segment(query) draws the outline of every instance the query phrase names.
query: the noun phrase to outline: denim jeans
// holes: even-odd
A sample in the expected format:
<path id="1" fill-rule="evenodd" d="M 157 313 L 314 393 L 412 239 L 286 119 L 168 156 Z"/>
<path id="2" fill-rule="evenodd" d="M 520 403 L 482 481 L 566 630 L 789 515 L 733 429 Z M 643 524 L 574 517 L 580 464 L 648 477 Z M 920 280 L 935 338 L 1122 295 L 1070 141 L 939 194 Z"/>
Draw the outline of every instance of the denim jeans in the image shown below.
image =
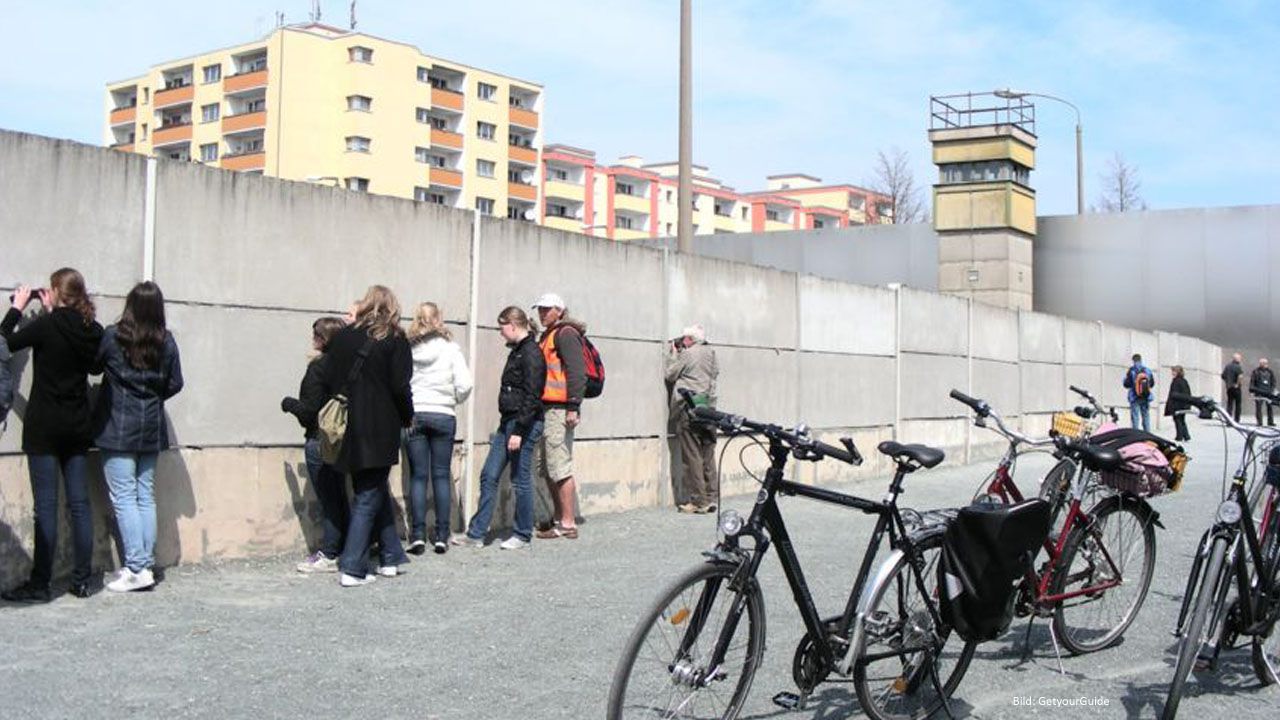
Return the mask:
<path id="1" fill-rule="evenodd" d="M 521 446 L 517 452 L 512 453 L 507 451 L 507 442 L 515 427 L 515 420 L 504 423 L 491 435 L 490 449 L 481 474 L 480 495 L 477 510 L 471 519 L 467 535 L 474 539 L 482 539 L 488 532 L 496 504 L 500 478 L 507 465 L 512 463 L 511 482 L 515 501 L 514 534 L 525 540 L 532 539 L 533 523 L 533 497 L 532 476 L 533 454 L 543 430 L 543 422 L 537 422 L 526 437 L 522 438 Z"/>
<path id="2" fill-rule="evenodd" d="M 1134 402 L 1130 404 L 1131 418 L 1131 425 L 1135 430 L 1140 428 L 1145 431 L 1150 431 L 1149 415 L 1149 403 L 1145 402 Z"/>
<path id="3" fill-rule="evenodd" d="M 308 475 L 321 506 L 322 539 L 318 551 L 331 560 L 337 557 L 342 553 L 350 517 L 349 505 L 345 485 L 345 475 L 330 465 L 323 463 L 320 452 L 320 444 L 318 439 L 308 439 L 305 444 L 304 451 Z"/>
<path id="4" fill-rule="evenodd" d="M 435 541 L 448 542 L 451 526 L 451 464 L 457 417 L 441 413 L 416 413 L 405 441 L 410 473 L 411 540 L 426 540 L 427 486 L 430 477 L 435 514 Z"/>
<path id="5" fill-rule="evenodd" d="M 351 507 L 351 516 L 344 548 L 338 563 L 341 572 L 357 577 L 363 577 L 368 574 L 368 553 L 373 535 L 377 532 L 380 548 L 380 563 L 385 566 L 402 564 L 408 561 L 395 526 L 388 481 L 390 467 L 381 467 L 357 471 L 352 475 L 353 499 Z"/>
<path id="6" fill-rule="evenodd" d="M 47 587 L 51 580 L 57 543 L 58 523 L 57 503 L 59 470 L 63 477 L 73 539 L 74 559 L 72 582 L 76 584 L 86 583 L 90 580 L 93 548 L 93 524 L 87 482 L 87 460 L 84 454 L 61 455 L 28 455 L 29 476 L 34 499 L 35 539 L 31 581 L 35 584 Z"/>
<path id="7" fill-rule="evenodd" d="M 123 565 L 136 573 L 153 566 L 157 524 L 154 491 L 154 477 L 159 453 L 154 452 L 138 453 L 102 451 L 103 465 L 123 551 Z"/>

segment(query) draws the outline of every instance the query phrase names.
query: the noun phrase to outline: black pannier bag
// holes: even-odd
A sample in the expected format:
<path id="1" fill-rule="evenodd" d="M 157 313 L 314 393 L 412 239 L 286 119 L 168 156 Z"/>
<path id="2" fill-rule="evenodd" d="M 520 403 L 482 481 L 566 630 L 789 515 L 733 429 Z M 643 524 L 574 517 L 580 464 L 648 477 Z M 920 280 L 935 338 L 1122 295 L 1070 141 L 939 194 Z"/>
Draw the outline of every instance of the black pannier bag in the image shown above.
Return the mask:
<path id="1" fill-rule="evenodd" d="M 1268 461 L 1265 473 L 1265 478 L 1267 482 L 1275 488 L 1280 489 L 1280 445 L 1272 448 L 1268 455 Z"/>
<path id="2" fill-rule="evenodd" d="M 1047 537 L 1050 527 L 1050 504 L 1040 499 L 1032 499 L 1013 505 L 977 504 L 961 509 L 945 533 L 939 569 L 940 606 L 942 618 L 966 641 L 988 641 L 1000 636 L 1011 623 L 1017 586 Z"/>

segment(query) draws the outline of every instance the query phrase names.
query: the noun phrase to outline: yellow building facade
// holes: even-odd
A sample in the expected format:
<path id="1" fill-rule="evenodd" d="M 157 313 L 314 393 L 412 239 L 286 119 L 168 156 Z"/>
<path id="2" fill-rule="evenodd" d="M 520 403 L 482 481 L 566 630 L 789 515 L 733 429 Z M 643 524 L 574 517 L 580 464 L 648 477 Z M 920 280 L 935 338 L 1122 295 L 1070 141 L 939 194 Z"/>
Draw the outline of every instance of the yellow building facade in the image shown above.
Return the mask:
<path id="1" fill-rule="evenodd" d="M 534 83 L 428 56 L 411 45 L 313 23 L 279 28 L 260 41 L 156 65 L 144 75 L 107 85 L 104 143 L 118 149 L 293 180 L 330 183 L 354 190 L 422 200 L 531 222 L 539 217 L 544 88 Z"/>

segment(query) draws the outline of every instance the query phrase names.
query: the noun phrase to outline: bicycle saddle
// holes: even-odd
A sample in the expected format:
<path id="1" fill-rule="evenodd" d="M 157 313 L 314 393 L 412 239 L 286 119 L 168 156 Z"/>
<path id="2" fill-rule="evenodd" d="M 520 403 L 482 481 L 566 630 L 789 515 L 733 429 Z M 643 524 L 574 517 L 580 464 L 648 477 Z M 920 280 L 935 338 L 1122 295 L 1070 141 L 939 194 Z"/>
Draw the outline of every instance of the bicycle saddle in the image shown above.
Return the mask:
<path id="1" fill-rule="evenodd" d="M 1098 472 L 1114 470 L 1120 467 L 1123 462 L 1121 455 L 1114 449 L 1100 445 L 1087 443 L 1081 443 L 1073 446 L 1074 453 L 1078 456 L 1086 468 Z"/>
<path id="2" fill-rule="evenodd" d="M 903 444 L 891 441 L 886 441 L 878 444 L 878 450 L 883 454 L 892 458 L 900 464 L 906 461 L 911 461 L 923 468 L 931 468 L 939 464 L 946 457 L 943 450 L 919 444 Z"/>

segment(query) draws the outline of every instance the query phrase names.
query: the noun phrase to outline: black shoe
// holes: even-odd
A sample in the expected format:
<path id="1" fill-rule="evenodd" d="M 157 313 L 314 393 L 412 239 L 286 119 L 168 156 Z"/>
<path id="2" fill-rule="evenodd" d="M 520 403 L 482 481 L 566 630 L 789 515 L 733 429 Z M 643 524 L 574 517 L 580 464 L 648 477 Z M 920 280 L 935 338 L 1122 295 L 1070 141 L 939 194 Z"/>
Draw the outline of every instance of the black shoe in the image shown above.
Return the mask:
<path id="1" fill-rule="evenodd" d="M 0 595 L 0 599 L 10 602 L 23 603 L 47 603 L 51 601 L 52 596 L 48 586 L 28 582 Z"/>
<path id="2" fill-rule="evenodd" d="M 448 551 L 448 546 L 446 542 L 442 540 L 438 540 L 433 543 L 433 549 L 436 554 L 444 554 Z"/>
<path id="3" fill-rule="evenodd" d="M 70 590 L 71 594 L 79 598 L 89 598 L 95 593 L 89 582 L 82 582 L 80 583 L 74 583 Z"/>
<path id="4" fill-rule="evenodd" d="M 421 555 L 425 553 L 426 545 L 425 541 L 420 539 L 414 539 L 406 549 L 406 552 L 416 555 Z"/>

